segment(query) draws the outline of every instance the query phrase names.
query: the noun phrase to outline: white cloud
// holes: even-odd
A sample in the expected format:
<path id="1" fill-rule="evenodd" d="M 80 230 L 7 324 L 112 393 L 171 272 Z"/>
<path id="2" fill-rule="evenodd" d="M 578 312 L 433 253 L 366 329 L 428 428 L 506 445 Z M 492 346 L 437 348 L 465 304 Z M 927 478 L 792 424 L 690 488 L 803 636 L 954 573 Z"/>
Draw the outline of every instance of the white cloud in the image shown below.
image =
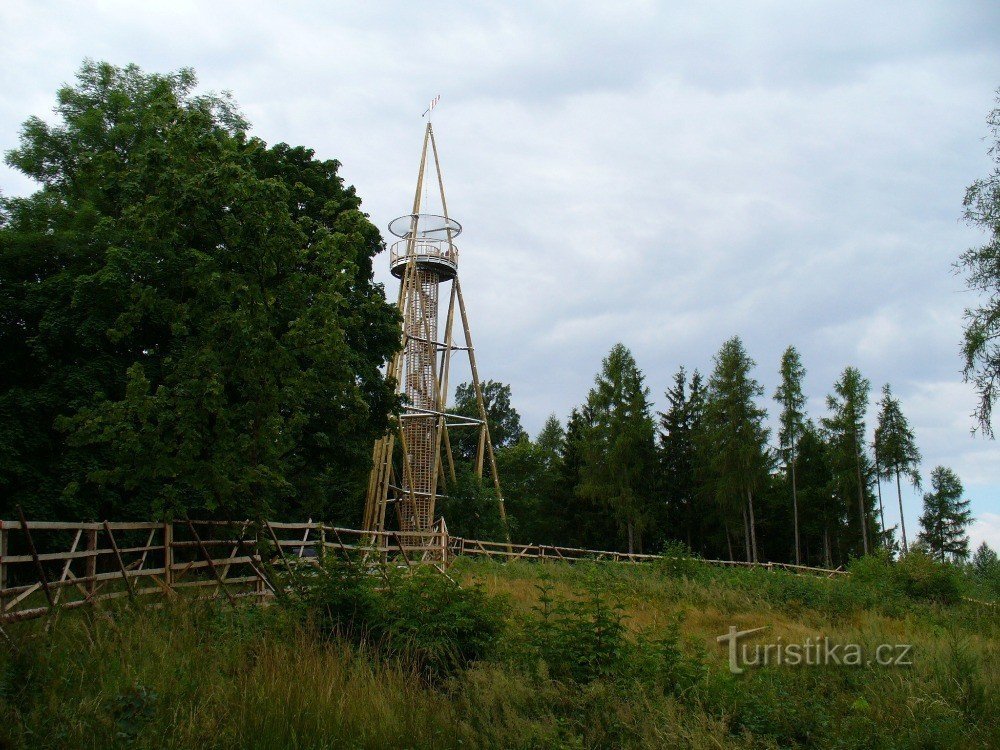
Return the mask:
<path id="1" fill-rule="evenodd" d="M 961 310 L 971 302 L 949 264 L 980 235 L 958 222 L 964 186 L 990 168 L 982 138 L 1000 63 L 1000 7 L 977 2 L 840 3 L 829 8 L 789 1 L 753 6 L 725 3 L 567 3 L 351 3 L 177 2 L 70 4 L 4 3 L 0 8 L 0 64 L 8 74 L 0 91 L 0 148 L 12 147 L 25 116 L 50 112 L 56 87 L 70 79 L 84 56 L 163 70 L 195 66 L 206 89 L 231 89 L 263 139 L 310 145 L 322 157 L 338 157 L 379 227 L 409 208 L 426 101 L 443 93 L 435 123 L 452 213 L 463 222 L 461 271 L 483 375 L 510 382 L 529 429 L 537 430 L 550 411 L 563 416 L 583 398 L 604 353 L 618 339 L 632 346 L 658 400 L 679 363 L 707 370 L 720 343 L 735 332 L 744 337 L 770 395 L 781 351 L 792 342 L 804 353 L 811 406 L 822 411 L 822 398 L 845 365 L 856 364 L 877 388 L 891 381 L 917 431 L 928 470 L 939 462 L 954 467 L 966 482 L 979 517 L 1000 511 L 997 445 L 968 435 L 974 396 L 958 375 Z M 31 185 L 14 171 L 0 168 L 0 190 L 24 194 Z M 905 512 L 915 528 L 920 498 L 904 491 Z M 378 275 L 392 293 L 395 283 L 381 260 Z"/>
<path id="2" fill-rule="evenodd" d="M 981 543 L 985 542 L 995 551 L 1000 551 L 1000 513 L 987 512 L 982 514 L 969 528 L 970 552 L 974 552 L 979 547 Z"/>

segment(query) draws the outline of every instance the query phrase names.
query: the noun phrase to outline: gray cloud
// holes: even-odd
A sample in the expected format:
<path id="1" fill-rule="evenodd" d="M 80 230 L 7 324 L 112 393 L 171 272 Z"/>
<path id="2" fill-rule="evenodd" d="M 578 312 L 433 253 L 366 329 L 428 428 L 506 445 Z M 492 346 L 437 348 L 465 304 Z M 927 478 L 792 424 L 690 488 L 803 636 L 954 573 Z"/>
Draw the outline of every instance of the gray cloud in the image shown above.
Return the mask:
<path id="1" fill-rule="evenodd" d="M 964 187 L 990 167 L 983 138 L 1000 60 L 1000 8 L 993 2 L 805 3 L 562 3 L 221 3 L 76 4 L 12 2 L 0 8 L 4 85 L 0 87 L 0 147 L 12 147 L 24 117 L 50 111 L 56 86 L 70 79 L 84 56 L 164 70 L 193 65 L 206 89 L 232 89 L 261 138 L 313 146 L 321 157 L 338 157 L 378 225 L 409 209 L 426 101 L 444 94 L 435 120 L 452 211 L 464 224 L 461 266 L 483 374 L 510 382 L 529 429 L 535 432 L 549 412 L 565 413 L 583 399 L 604 354 L 619 339 L 635 350 L 657 402 L 678 364 L 709 370 L 713 351 L 733 332 L 744 336 L 769 395 L 774 389 L 778 356 L 789 342 L 804 352 L 813 414 L 822 415 L 824 395 L 845 364 L 856 364 L 873 382 L 873 398 L 884 381 L 892 382 L 915 426 L 929 470 L 937 462 L 953 466 L 965 480 L 983 523 L 976 533 L 999 544 L 1000 470 L 996 444 L 969 436 L 973 395 L 961 381 L 958 351 L 962 309 L 973 302 L 949 267 L 961 250 L 980 241 L 980 234 L 958 221 Z M 16 195 L 32 188 L 21 176 L 2 169 L 0 188 Z M 911 492 L 906 511 L 915 525 L 919 501 Z M 383 260 L 378 277 L 395 290 Z"/>

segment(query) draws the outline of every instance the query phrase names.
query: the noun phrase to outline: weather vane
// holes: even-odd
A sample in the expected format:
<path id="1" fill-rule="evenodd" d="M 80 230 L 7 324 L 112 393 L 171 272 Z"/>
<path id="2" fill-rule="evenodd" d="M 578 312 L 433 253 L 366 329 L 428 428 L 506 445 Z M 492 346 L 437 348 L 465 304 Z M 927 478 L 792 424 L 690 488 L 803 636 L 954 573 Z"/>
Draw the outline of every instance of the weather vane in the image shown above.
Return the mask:
<path id="1" fill-rule="evenodd" d="M 440 94 L 432 99 L 428 107 L 422 114 L 422 118 L 427 116 L 437 105 L 441 98 Z"/>

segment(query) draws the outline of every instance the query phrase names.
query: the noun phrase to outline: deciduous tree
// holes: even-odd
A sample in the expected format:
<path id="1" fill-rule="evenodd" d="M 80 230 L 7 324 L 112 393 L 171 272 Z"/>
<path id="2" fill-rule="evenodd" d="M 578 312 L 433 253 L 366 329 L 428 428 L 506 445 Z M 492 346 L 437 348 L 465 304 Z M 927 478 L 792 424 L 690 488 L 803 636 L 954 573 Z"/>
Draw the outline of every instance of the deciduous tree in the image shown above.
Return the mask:
<path id="1" fill-rule="evenodd" d="M 981 296 L 980 305 L 966 309 L 963 347 L 965 379 L 973 383 L 979 395 L 979 403 L 974 415 L 980 428 L 988 435 L 993 436 L 991 420 L 994 405 L 1000 392 L 1000 105 L 987 116 L 991 142 L 988 152 L 995 165 L 989 176 L 975 181 L 967 189 L 964 200 L 964 217 L 966 221 L 986 231 L 986 244 L 965 250 L 956 265 L 957 270 L 964 275 L 967 287 Z M 998 89 L 996 102 L 1000 103 L 1000 89 Z"/>
<path id="2" fill-rule="evenodd" d="M 372 440 L 385 429 L 396 400 L 379 369 L 399 345 L 398 317 L 372 279 L 372 257 L 383 247 L 379 233 L 360 210 L 360 199 L 338 174 L 339 162 L 317 160 L 310 149 L 268 145 L 246 134 L 247 126 L 228 97 L 197 95 L 192 71 L 160 75 L 88 61 L 74 85 L 59 89 L 56 124 L 32 117 L 24 124 L 19 147 L 7 154 L 8 164 L 42 183 L 35 195 L 3 200 L 0 259 L 0 507 L 20 502 L 31 515 L 82 518 L 197 513 L 334 516 L 343 502 L 359 508 Z"/>
<path id="3" fill-rule="evenodd" d="M 524 433 L 519 414 L 512 404 L 510 386 L 499 381 L 485 380 L 480 385 L 492 442 L 495 452 L 503 447 L 515 445 Z M 469 461 L 477 454 L 479 439 L 479 431 L 473 428 L 459 428 L 451 431 L 451 439 L 456 456 Z M 473 384 L 469 382 L 463 382 L 456 387 L 454 413 L 478 419 L 480 414 Z"/>

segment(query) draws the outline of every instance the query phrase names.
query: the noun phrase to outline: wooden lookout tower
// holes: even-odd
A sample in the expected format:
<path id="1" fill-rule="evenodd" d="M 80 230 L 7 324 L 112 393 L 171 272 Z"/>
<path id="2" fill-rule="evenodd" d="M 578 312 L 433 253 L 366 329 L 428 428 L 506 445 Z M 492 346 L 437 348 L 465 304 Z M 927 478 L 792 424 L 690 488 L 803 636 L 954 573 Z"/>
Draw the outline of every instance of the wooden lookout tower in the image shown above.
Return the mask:
<path id="1" fill-rule="evenodd" d="M 363 522 L 366 530 L 380 532 L 395 522 L 400 532 L 428 532 L 436 529 L 435 503 L 457 479 L 450 435 L 453 430 L 478 430 L 478 446 L 474 459 L 474 469 L 481 479 L 486 459 L 497 498 L 500 515 L 506 529 L 506 517 L 469 324 L 458 272 L 459 253 L 455 241 L 463 227 L 449 215 L 434 132 L 429 120 L 425 129 L 412 212 L 389 222 L 389 232 L 397 238 L 390 248 L 390 270 L 401 281 L 397 303 L 403 322 L 401 351 L 390 361 L 387 375 L 393 378 L 405 400 L 401 415 L 389 433 L 375 443 Z M 467 352 L 478 412 L 477 419 L 447 412 L 452 352 Z M 455 314 L 457 307 L 462 333 L 456 338 Z M 440 302 L 447 297 L 447 309 L 441 320 Z M 425 537 L 411 536 L 411 544 Z"/>

